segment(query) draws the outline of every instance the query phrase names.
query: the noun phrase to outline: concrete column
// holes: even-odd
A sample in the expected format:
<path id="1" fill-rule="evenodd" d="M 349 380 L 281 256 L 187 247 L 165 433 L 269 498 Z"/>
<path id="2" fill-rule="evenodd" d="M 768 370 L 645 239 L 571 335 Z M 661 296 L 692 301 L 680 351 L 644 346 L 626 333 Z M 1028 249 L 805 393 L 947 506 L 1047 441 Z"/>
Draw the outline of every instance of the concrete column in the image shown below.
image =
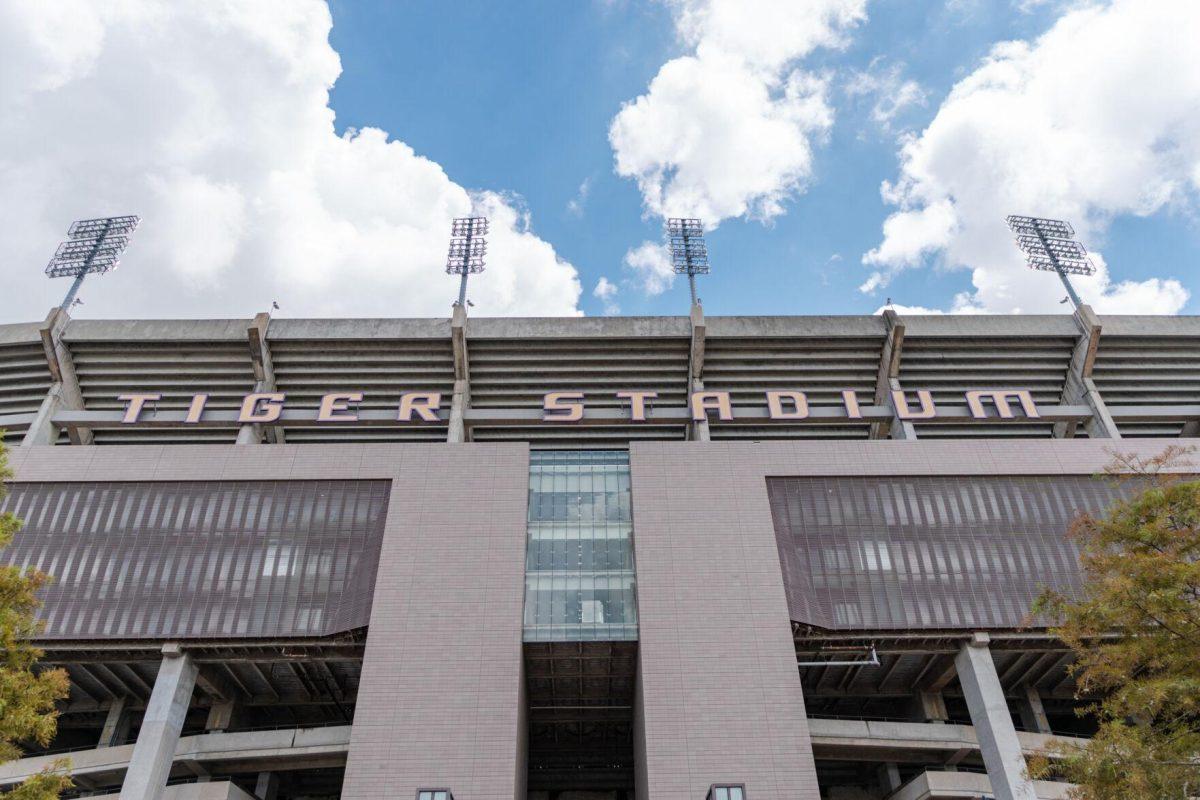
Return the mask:
<path id="1" fill-rule="evenodd" d="M 143 720 L 120 794 L 120 800 L 158 800 L 163 793 L 195 684 L 198 669 L 189 655 L 181 651 L 178 644 L 164 645 L 164 655 Z"/>
<path id="2" fill-rule="evenodd" d="M 451 443 L 461 443 L 467 440 L 464 415 L 470 401 L 470 387 L 469 360 L 466 334 L 467 316 L 465 307 L 457 305 L 453 309 L 451 321 L 451 340 L 454 359 L 455 376 L 454 389 L 451 404 L 447 441 Z"/>
<path id="3" fill-rule="evenodd" d="M 51 416 L 54 409 L 83 410 L 84 406 L 81 390 L 75 370 L 71 353 L 62 337 L 70 319 L 69 315 L 60 308 L 53 308 L 39 332 L 47 362 L 47 366 L 54 382 L 49 393 L 58 395 L 56 399 L 50 401 L 54 408 L 49 410 Z M 69 429 L 69 436 L 72 444 L 92 445 L 93 439 L 90 429 L 80 427 Z M 30 441 L 29 444 L 51 444 L 51 441 Z M 41 421 L 41 413 L 35 423 Z M 43 436 L 48 432 L 43 429 Z"/>
<path id="4" fill-rule="evenodd" d="M 1073 351 L 1060 401 L 1064 405 L 1087 404 L 1093 415 L 1084 425 L 1089 437 L 1095 439 L 1107 438 L 1120 439 L 1121 435 L 1092 377 L 1102 329 L 1098 318 L 1089 306 L 1082 304 L 1073 315 L 1080 330 L 1080 336 Z M 1058 422 L 1053 427 L 1053 435 L 1057 438 L 1071 438 L 1075 435 L 1077 422 Z"/>
<path id="5" fill-rule="evenodd" d="M 279 786 L 278 774 L 271 772 L 262 772 L 258 774 L 254 793 L 258 800 L 276 800 Z"/>
<path id="6" fill-rule="evenodd" d="M 905 323 L 894 310 L 886 309 L 882 316 L 886 329 L 885 341 L 881 350 L 881 357 L 874 396 L 874 404 L 894 407 L 891 392 L 900 389 L 899 374 L 905 331 Z M 906 439 L 914 439 L 916 435 L 912 423 L 896 419 L 890 422 L 872 423 L 870 430 L 870 438 L 875 439 L 887 438 Z"/>
<path id="7" fill-rule="evenodd" d="M 888 762 L 879 766 L 878 771 L 878 775 L 880 786 L 885 796 L 890 795 L 896 791 L 903 785 L 897 763 Z"/>
<path id="8" fill-rule="evenodd" d="M 1024 728 L 1028 731 L 1047 734 L 1052 733 L 1040 695 L 1035 687 L 1029 686 L 1023 686 L 1018 704 L 1018 708 Z"/>
<path id="9" fill-rule="evenodd" d="M 106 718 L 97 747 L 101 748 L 115 746 L 123 743 L 128 734 L 129 726 L 129 716 L 127 706 L 128 697 L 117 697 L 108 708 Z"/>
<path id="10" fill-rule="evenodd" d="M 264 312 L 256 315 L 247 330 L 249 348 L 255 380 L 253 392 L 273 392 L 277 390 L 273 364 L 267 339 L 267 333 L 270 321 L 270 313 Z M 239 429 L 236 441 L 238 445 L 260 444 L 265 441 L 275 444 L 282 444 L 284 440 L 283 428 L 279 425 L 262 426 L 257 424 L 243 424 Z"/>
<path id="11" fill-rule="evenodd" d="M 693 304 L 690 311 L 689 319 L 691 331 L 691 341 L 689 355 L 689 390 L 688 407 L 691 408 L 690 394 L 704 390 L 703 373 L 705 355 L 706 325 L 702 308 L 699 304 Z M 693 421 L 689 423 L 687 438 L 691 441 L 710 442 L 710 430 L 708 418 L 701 421 Z"/>
<path id="12" fill-rule="evenodd" d="M 58 438 L 58 431 L 52 424 L 53 415 L 63 406 L 63 388 L 61 382 L 55 382 L 50 388 L 42 402 L 35 418 L 27 430 L 21 442 L 22 446 L 47 445 L 55 445 Z"/>
<path id="13" fill-rule="evenodd" d="M 1027 774 L 1027 768 L 993 660 L 988 647 L 989 639 L 987 633 L 976 633 L 971 640 L 963 645 L 955 660 L 957 671 L 994 795 L 997 800 L 1036 800 L 1035 789 Z"/>

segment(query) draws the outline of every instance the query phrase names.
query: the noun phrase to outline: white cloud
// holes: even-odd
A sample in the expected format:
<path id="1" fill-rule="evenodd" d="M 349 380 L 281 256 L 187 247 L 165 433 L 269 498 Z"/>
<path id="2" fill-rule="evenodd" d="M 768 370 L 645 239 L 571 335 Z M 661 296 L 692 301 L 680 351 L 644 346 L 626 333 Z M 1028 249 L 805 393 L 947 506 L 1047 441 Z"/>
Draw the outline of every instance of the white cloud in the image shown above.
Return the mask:
<path id="1" fill-rule="evenodd" d="M 579 186 L 576 195 L 567 204 L 567 212 L 577 218 L 582 218 L 588 197 L 590 193 L 591 183 L 591 177 L 584 179 Z"/>
<path id="2" fill-rule="evenodd" d="M 675 274 L 666 247 L 660 242 L 646 241 L 637 247 L 626 252 L 623 261 L 624 267 L 632 273 L 634 284 L 648 296 L 660 295 L 673 285 Z"/>
<path id="3" fill-rule="evenodd" d="M 911 107 L 925 105 L 927 98 L 925 90 L 917 81 L 904 77 L 904 65 L 899 63 L 884 66 L 881 57 L 874 58 L 866 69 L 851 74 L 844 87 L 846 93 L 852 97 L 862 96 L 872 99 L 871 119 L 885 131 L 890 131 L 896 118 Z"/>
<path id="4" fill-rule="evenodd" d="M 601 276 L 592 292 L 593 296 L 602 301 L 605 315 L 615 315 L 620 313 L 620 307 L 616 300 L 618 293 L 618 288 L 614 283 L 610 282 L 606 276 Z"/>
<path id="5" fill-rule="evenodd" d="M 278 300 L 287 315 L 446 315 L 456 292 L 456 279 L 443 273 L 452 217 L 484 212 L 492 219 L 487 273 L 472 279 L 470 293 L 480 314 L 575 314 L 581 289 L 575 270 L 531 231 L 528 212 L 514 195 L 470 192 L 450 179 L 441 167 L 375 127 L 336 135 L 328 94 L 342 67 L 329 43 L 330 11 L 321 0 L 280 0 L 245 3 L 177 3 L 161 0 L 94 3 L 81 0 L 40 3 L 0 0 L 0 204 L 6 209 L 4 291 L 0 293 L 0 319 L 37 319 L 66 291 L 65 281 L 47 281 L 38 271 L 73 218 L 138 212 L 144 219 L 117 273 L 84 284 L 87 314 L 248 316 Z"/>
<path id="6" fill-rule="evenodd" d="M 834 115 L 826 99 L 827 79 L 795 67 L 798 61 L 818 47 L 841 47 L 847 31 L 865 18 L 865 0 L 673 0 L 677 34 L 693 51 L 663 65 L 643 95 L 625 104 L 612 122 L 609 132 L 617 174 L 637 180 L 647 212 L 660 216 L 699 216 L 712 226 L 727 218 L 741 216 L 767 220 L 783 213 L 785 200 L 801 190 L 812 173 L 812 142 L 827 133 Z"/>
<path id="7" fill-rule="evenodd" d="M 925 132 L 902 140 L 900 178 L 883 186 L 884 199 L 899 208 L 884 224 L 883 241 L 862 259 L 879 270 L 862 286 L 865 292 L 883 287 L 897 271 L 932 260 L 947 268 L 971 267 L 974 292 L 955 301 L 954 310 L 1057 311 L 1062 294 L 1054 274 L 1029 274 L 1003 220 L 1008 213 L 1071 219 L 1085 244 L 1099 245 L 1110 220 L 1119 214 L 1144 216 L 1188 203 L 1200 184 L 1200 29 L 1200 4 L 1190 0 L 1116 0 L 1069 10 L 1037 41 L 999 43 L 982 65 L 956 85 Z M 1096 255 L 1097 275 L 1074 281 L 1082 297 L 1098 309 L 1134 313 L 1176 313 L 1189 294 L 1174 278 L 1114 282 L 1104 258 Z"/>

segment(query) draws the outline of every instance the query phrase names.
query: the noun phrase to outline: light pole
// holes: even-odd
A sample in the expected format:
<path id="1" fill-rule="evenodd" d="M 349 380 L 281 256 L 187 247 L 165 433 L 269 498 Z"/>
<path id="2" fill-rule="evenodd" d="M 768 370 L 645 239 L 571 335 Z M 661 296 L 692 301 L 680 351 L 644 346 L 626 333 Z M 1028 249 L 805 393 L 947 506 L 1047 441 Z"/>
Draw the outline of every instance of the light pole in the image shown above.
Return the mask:
<path id="1" fill-rule="evenodd" d="M 1010 215 L 1006 219 L 1008 225 L 1015 234 L 1018 247 L 1025 253 L 1028 266 L 1033 269 L 1057 272 L 1074 307 L 1078 310 L 1082 302 L 1069 280 L 1069 275 L 1093 275 L 1096 270 L 1083 245 L 1074 239 L 1075 232 L 1067 221 L 1015 215 Z"/>
<path id="2" fill-rule="evenodd" d="M 119 256 L 128 245 L 129 237 L 139 224 L 140 218 L 133 215 L 82 220 L 72 223 L 68 231 L 68 239 L 60 244 L 44 271 L 51 278 L 72 277 L 73 281 L 60 307 L 64 311 L 69 309 L 87 275 L 108 273 L 119 265 Z"/>

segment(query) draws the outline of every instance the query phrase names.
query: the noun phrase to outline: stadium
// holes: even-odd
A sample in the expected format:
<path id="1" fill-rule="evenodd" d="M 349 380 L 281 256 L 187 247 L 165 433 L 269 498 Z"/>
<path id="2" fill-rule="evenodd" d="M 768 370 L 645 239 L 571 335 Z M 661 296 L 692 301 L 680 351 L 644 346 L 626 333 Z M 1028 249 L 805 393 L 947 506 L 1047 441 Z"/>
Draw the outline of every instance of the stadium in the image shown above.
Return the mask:
<path id="1" fill-rule="evenodd" d="M 1200 317 L 1097 316 L 1085 305 L 1072 315 L 706 317 L 698 304 L 684 317 L 470 319 L 461 303 L 444 319 L 75 320 L 58 308 L 42 321 L 0 326 L 0 421 L 14 474 L 4 506 L 26 524 L 2 558 L 55 576 L 44 594 L 44 664 L 65 667 L 72 681 L 53 744 L 0 767 L 0 787 L 9 787 L 67 755 L 78 796 L 286 800 L 310 798 L 453 800 L 925 800 L 935 798 L 1063 798 L 1069 785 L 1027 777 L 1024 757 L 1093 732 L 1077 701 L 1069 650 L 1028 615 L 1042 588 L 1078 589 L 1077 551 L 1065 532 L 1079 511 L 1102 511 L 1123 489 L 1092 477 L 1119 453 L 1151 456 L 1200 433 Z"/>

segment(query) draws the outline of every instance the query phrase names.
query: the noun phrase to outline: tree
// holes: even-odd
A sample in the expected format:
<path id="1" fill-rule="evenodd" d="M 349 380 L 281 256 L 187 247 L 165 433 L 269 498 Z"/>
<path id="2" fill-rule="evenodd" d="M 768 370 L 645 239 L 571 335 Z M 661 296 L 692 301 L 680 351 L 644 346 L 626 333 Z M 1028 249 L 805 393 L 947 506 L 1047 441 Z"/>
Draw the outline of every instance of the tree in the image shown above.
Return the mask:
<path id="1" fill-rule="evenodd" d="M 49 576 L 37 570 L 0 565 L 0 763 L 11 761 L 23 755 L 19 743 L 32 741 L 44 747 L 54 738 L 57 722 L 56 701 L 67 698 L 69 686 L 66 673 L 63 669 L 35 670 L 38 660 L 44 653 L 33 645 L 34 638 L 44 627 L 34 616 L 41 604 L 36 594 L 49 581 Z M 59 760 L 49 769 L 34 776 L 6 795 L 6 800 L 51 800 L 72 784 L 65 772 L 68 762 Z M 0 514 L 0 548 L 6 547 L 20 529 L 22 523 L 11 513 Z M 0 441 L 0 502 L 6 494 L 3 482 L 11 477 L 5 448 Z"/>
<path id="2" fill-rule="evenodd" d="M 1173 447 L 1153 459 L 1120 456 L 1106 472 L 1136 481 L 1128 498 L 1117 502 L 1102 516 L 1082 515 L 1072 525 L 1071 534 L 1080 545 L 1085 588 L 1074 599 L 1055 592 L 1044 592 L 1035 609 L 1057 623 L 1051 630 L 1073 650 L 1077 658 L 1071 669 L 1078 685 L 1077 698 L 1091 698 L 1084 712 L 1096 714 L 1100 730 L 1084 749 L 1056 748 L 1053 761 L 1045 757 L 1031 761 L 1031 771 L 1041 776 L 1055 771 L 1077 785 L 1072 800 L 1182 800 L 1200 796 L 1200 482 L 1168 474 L 1167 467 L 1180 467 L 1188 450 Z"/>

